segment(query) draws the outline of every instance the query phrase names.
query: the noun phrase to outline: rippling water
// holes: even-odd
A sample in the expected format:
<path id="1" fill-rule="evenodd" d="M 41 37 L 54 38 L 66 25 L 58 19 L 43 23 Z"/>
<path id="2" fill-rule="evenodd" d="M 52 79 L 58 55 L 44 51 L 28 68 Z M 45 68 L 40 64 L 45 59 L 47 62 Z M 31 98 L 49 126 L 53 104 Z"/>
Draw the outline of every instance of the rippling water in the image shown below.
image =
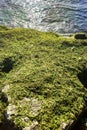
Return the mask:
<path id="1" fill-rule="evenodd" d="M 72 33 L 82 31 L 87 32 L 87 0 L 49 0 L 0 0 L 0 24 L 4 24 L 10 26 L 23 27 L 34 28 L 45 31 L 54 31 L 58 33 Z"/>

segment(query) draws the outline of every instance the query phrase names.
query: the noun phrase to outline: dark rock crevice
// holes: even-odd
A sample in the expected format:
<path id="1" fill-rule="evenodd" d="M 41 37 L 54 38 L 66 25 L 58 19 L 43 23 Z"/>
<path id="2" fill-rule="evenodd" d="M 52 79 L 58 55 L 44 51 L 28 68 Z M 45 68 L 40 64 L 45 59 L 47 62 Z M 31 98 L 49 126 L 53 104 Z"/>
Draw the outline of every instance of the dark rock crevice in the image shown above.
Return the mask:
<path id="1" fill-rule="evenodd" d="M 7 95 L 3 92 L 1 94 L 1 100 L 4 104 L 5 103 L 5 108 L 4 108 L 5 110 L 4 110 L 3 115 L 3 119 L 1 124 L 0 125 L 0 130 L 23 130 L 21 128 L 17 127 L 14 123 L 7 119 L 6 115 L 6 109 L 5 109 L 6 108 L 9 104 Z"/>
<path id="2" fill-rule="evenodd" d="M 87 90 L 87 69 L 84 69 L 77 75 L 80 81 Z"/>
<path id="3" fill-rule="evenodd" d="M 87 125 L 86 127 L 87 121 L 87 111 L 85 109 L 81 114 L 78 119 L 75 123 L 70 130 L 87 130 Z"/>
<path id="4" fill-rule="evenodd" d="M 12 58 L 8 57 L 9 58 L 5 58 L 2 62 L 1 64 L 0 62 L 0 71 L 3 72 L 8 73 L 12 70 L 14 65 L 14 60 L 13 62 Z"/>
<path id="5" fill-rule="evenodd" d="M 87 130 L 87 125 L 86 127 L 87 121 L 87 99 L 85 95 L 85 101 L 86 105 L 83 112 L 82 112 L 77 121 L 72 128 L 72 129 L 69 130 Z M 77 76 L 79 80 L 87 92 L 87 70 L 85 66 L 82 70 L 81 68 L 80 71 Z M 87 94 L 86 93 L 86 95 L 87 95 Z"/>
<path id="6" fill-rule="evenodd" d="M 75 34 L 75 39 L 78 39 L 83 40 L 87 39 L 87 35 L 84 33 L 77 33 L 79 34 Z"/>
<path id="7" fill-rule="evenodd" d="M 0 130 L 22 130 L 18 128 L 14 125 L 14 124 L 5 119 L 1 125 L 0 126 Z"/>

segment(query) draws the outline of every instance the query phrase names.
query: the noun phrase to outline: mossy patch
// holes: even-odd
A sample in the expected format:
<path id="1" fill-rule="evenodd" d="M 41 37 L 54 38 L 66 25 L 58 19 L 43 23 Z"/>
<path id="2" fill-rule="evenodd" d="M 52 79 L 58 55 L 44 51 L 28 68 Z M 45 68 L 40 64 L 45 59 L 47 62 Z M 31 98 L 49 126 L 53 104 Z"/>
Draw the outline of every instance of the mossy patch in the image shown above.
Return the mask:
<path id="1" fill-rule="evenodd" d="M 56 130 L 60 127 L 61 123 L 68 123 L 72 120 L 76 120 L 83 109 L 85 105 L 85 90 L 83 85 L 78 78 L 78 74 L 81 72 L 81 68 L 85 67 L 87 70 L 87 46 L 82 45 L 82 42 L 87 43 L 87 40 L 76 40 L 73 36 L 68 38 L 61 36 L 57 35 L 54 33 L 46 33 L 31 29 L 14 28 L 12 29 L 4 30 L 0 32 L 0 40 L 3 40 L 4 46 L 0 48 L 0 62 L 4 65 L 0 64 L 1 68 L 0 77 L 1 93 L 5 86 L 9 86 L 8 90 L 4 92 L 8 98 L 8 102 L 6 112 L 8 116 L 8 108 L 10 103 L 10 108 L 12 106 L 16 106 L 15 111 L 11 116 L 10 114 L 10 120 L 15 123 L 18 127 L 23 128 L 30 127 L 36 127 L 35 122 L 37 125 L 37 129 L 42 130 Z M 1 103 L 3 103 L 3 99 Z"/>

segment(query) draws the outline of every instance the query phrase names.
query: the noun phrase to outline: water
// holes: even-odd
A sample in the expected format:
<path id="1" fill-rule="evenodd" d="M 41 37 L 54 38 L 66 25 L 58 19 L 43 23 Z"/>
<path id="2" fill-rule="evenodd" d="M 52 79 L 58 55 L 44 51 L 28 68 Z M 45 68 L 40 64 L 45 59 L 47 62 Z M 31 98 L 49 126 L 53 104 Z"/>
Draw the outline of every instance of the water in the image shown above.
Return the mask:
<path id="1" fill-rule="evenodd" d="M 53 31 L 59 33 L 71 33 L 78 32 L 82 31 L 87 32 L 87 0 L 0 0 L 0 24 L 4 24 L 12 27 L 16 27 L 35 28 L 39 30 L 46 31 Z"/>

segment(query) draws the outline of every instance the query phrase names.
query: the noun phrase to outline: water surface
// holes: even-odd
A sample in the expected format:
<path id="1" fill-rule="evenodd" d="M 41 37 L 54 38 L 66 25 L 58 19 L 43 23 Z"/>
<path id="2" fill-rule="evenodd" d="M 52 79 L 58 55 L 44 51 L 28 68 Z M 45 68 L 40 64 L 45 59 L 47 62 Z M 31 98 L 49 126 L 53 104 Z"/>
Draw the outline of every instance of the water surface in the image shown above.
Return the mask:
<path id="1" fill-rule="evenodd" d="M 71 33 L 78 32 L 82 31 L 87 32 L 87 0 L 49 0 L 0 0 L 0 24 L 4 24 L 12 27 L 16 27 L 35 28 L 44 31 L 53 31 L 59 33 Z"/>

